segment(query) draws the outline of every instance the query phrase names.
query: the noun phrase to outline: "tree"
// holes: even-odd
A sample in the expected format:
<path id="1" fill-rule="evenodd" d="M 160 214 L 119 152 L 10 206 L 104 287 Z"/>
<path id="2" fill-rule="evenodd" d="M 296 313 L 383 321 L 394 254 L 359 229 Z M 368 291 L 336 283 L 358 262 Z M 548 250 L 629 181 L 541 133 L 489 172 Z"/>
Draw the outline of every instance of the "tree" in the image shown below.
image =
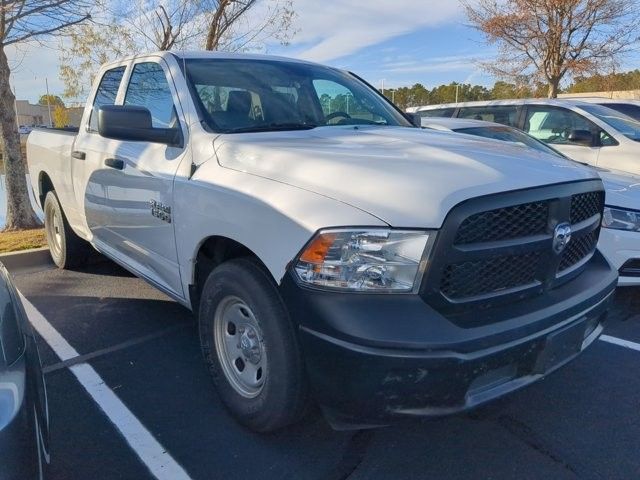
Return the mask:
<path id="1" fill-rule="evenodd" d="M 65 105 L 63 101 L 59 96 L 53 95 L 49 95 L 43 94 L 45 95 L 41 95 L 38 101 L 38 104 L 41 105 L 45 106 L 49 105 L 52 107 L 60 106 L 64 107 Z"/>
<path id="2" fill-rule="evenodd" d="M 479 0 L 473 3 L 464 2 L 467 16 L 472 26 L 484 33 L 488 44 L 498 46 L 498 56 L 495 62 L 483 64 L 486 69 L 500 78 L 511 79 L 527 76 L 539 81 L 544 81 L 548 86 L 548 97 L 556 98 L 563 78 L 595 73 L 612 69 L 639 39 L 637 25 L 640 20 L 639 7 L 636 0 Z"/>
<path id="3" fill-rule="evenodd" d="M 268 39 L 273 38 L 286 45 L 292 33 L 292 23 L 295 16 L 292 0 L 272 0 L 268 3 L 258 0 L 205 0 L 205 18 L 207 29 L 207 34 L 204 46 L 205 50 L 229 50 L 234 51 L 251 49 Z M 246 20 L 251 10 L 255 10 L 261 3 L 267 8 L 262 12 L 260 21 L 252 25 L 248 25 Z"/>
<path id="4" fill-rule="evenodd" d="M 66 127 L 69 123 L 69 113 L 67 109 L 62 105 L 56 105 L 54 109 L 52 114 L 54 127 L 59 128 Z"/>
<path id="5" fill-rule="evenodd" d="M 50 37 L 59 34 L 64 27 L 82 22 L 90 17 L 89 10 L 91 3 L 87 0 L 3 0 L 0 4 L 0 134 L 3 140 L 4 149 L 3 156 L 5 168 L 7 199 L 7 210 L 5 230 L 14 230 L 38 227 L 40 223 L 31 205 L 28 193 L 25 168 L 20 147 L 20 139 L 16 122 L 16 113 L 14 108 L 15 98 L 10 85 L 10 77 L 11 71 L 5 50 L 7 46 Z"/>
<path id="6" fill-rule="evenodd" d="M 576 77 L 574 83 L 567 89 L 571 93 L 600 92 L 611 91 L 637 90 L 640 89 L 640 70 L 636 70 L 623 73 L 614 73 L 607 75 L 584 76 Z"/>
<path id="7" fill-rule="evenodd" d="M 101 0 L 100 7 L 92 22 L 68 29 L 70 43 L 60 48 L 60 75 L 65 85 L 64 97 L 69 98 L 80 98 L 86 94 L 86 89 L 102 64 L 120 57 L 161 50 L 206 49 L 233 51 L 259 49 L 267 40 L 272 38 L 285 43 L 292 34 L 291 23 L 294 16 L 291 0 L 165 0 L 161 2 L 145 0 Z"/>

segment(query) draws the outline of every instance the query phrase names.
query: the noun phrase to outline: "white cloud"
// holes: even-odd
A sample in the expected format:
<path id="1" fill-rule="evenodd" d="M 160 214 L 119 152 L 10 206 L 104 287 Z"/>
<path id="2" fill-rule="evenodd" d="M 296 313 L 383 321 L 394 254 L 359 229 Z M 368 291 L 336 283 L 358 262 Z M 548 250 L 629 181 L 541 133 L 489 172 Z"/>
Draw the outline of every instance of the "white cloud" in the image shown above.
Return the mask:
<path id="1" fill-rule="evenodd" d="M 307 0 L 296 0 L 294 6 L 299 15 L 295 24 L 299 31 L 292 41 L 292 46 L 302 48 L 295 56 L 315 61 L 325 62 L 355 53 L 364 48 L 381 43 L 397 36 L 410 33 L 424 27 L 433 26 L 459 18 L 462 13 L 458 1 L 400 0 L 391 1 L 385 0 L 335 0 L 331 1 Z"/>

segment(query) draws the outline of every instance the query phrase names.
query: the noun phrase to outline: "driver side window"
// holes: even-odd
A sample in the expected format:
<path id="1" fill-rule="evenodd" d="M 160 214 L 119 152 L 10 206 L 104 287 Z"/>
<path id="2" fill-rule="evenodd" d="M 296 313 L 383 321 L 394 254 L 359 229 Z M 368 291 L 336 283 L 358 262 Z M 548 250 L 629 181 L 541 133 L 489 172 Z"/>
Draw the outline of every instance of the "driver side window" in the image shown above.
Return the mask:
<path id="1" fill-rule="evenodd" d="M 312 82 L 327 124 L 350 124 L 349 119 L 361 120 L 367 123 L 376 123 L 387 124 L 386 120 L 373 112 L 364 105 L 358 101 L 351 90 L 340 84 L 329 80 L 317 79 Z"/>
<path id="2" fill-rule="evenodd" d="M 152 118 L 152 124 L 154 128 L 173 128 L 177 126 L 177 115 L 175 110 L 171 91 L 165 74 L 162 68 L 159 64 L 151 62 L 143 62 L 135 65 L 129 81 L 126 96 L 124 101 L 124 105 L 129 105 L 145 107 L 150 111 Z"/>
<path id="3" fill-rule="evenodd" d="M 527 110 L 527 114 L 524 127 L 524 131 L 536 138 L 548 144 L 563 145 L 573 144 L 568 138 L 571 131 L 588 131 L 592 134 L 599 134 L 600 130 L 596 125 L 576 112 L 564 108 L 548 106 L 529 106 Z"/>

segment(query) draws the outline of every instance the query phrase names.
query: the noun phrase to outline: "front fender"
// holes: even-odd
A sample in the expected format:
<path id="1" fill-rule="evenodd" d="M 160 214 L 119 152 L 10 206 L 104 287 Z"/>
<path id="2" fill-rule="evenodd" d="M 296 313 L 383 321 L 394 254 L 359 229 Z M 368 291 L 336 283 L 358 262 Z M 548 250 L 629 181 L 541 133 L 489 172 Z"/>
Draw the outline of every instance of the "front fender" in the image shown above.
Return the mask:
<path id="1" fill-rule="evenodd" d="M 174 218 L 178 257 L 184 289 L 187 291 L 194 278 L 194 266 L 199 248 L 204 240 L 212 236 L 222 236 L 238 242 L 256 254 L 279 285 L 284 276 L 288 263 L 295 257 L 316 231 L 322 228 L 345 226 L 388 226 L 383 221 L 354 207 L 315 193 L 253 175 L 223 168 L 212 161 L 201 166 L 191 179 L 176 179 L 174 189 Z"/>

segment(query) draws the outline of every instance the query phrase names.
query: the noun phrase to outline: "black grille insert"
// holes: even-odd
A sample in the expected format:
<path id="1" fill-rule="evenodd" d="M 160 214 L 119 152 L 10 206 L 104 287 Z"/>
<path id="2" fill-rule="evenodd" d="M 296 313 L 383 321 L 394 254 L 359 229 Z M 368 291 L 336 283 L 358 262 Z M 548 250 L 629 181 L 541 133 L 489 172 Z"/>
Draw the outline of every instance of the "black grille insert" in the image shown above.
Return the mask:
<path id="1" fill-rule="evenodd" d="M 539 261 L 541 256 L 539 252 L 533 252 L 528 254 L 496 257 L 484 260 L 470 261 L 448 265 L 443 274 L 441 284 L 441 292 L 451 300 L 457 300 L 500 292 L 502 290 L 526 286 L 534 283 Z"/>
<path id="2" fill-rule="evenodd" d="M 559 266 L 558 271 L 562 272 L 572 267 L 594 252 L 598 241 L 598 230 L 595 230 L 587 234 L 577 238 L 572 238 L 566 249 L 562 254 L 562 258 Z"/>
<path id="3" fill-rule="evenodd" d="M 586 193 L 573 195 L 571 201 L 571 209 L 570 214 L 571 224 L 575 225 L 592 217 L 602 212 L 604 205 L 604 192 L 588 192 Z"/>
<path id="4" fill-rule="evenodd" d="M 463 221 L 455 237 L 455 245 L 468 244 L 512 239 L 536 235 L 544 233 L 547 226 L 549 210 L 549 204 L 545 201 L 540 201 L 512 206 L 474 214 Z"/>

